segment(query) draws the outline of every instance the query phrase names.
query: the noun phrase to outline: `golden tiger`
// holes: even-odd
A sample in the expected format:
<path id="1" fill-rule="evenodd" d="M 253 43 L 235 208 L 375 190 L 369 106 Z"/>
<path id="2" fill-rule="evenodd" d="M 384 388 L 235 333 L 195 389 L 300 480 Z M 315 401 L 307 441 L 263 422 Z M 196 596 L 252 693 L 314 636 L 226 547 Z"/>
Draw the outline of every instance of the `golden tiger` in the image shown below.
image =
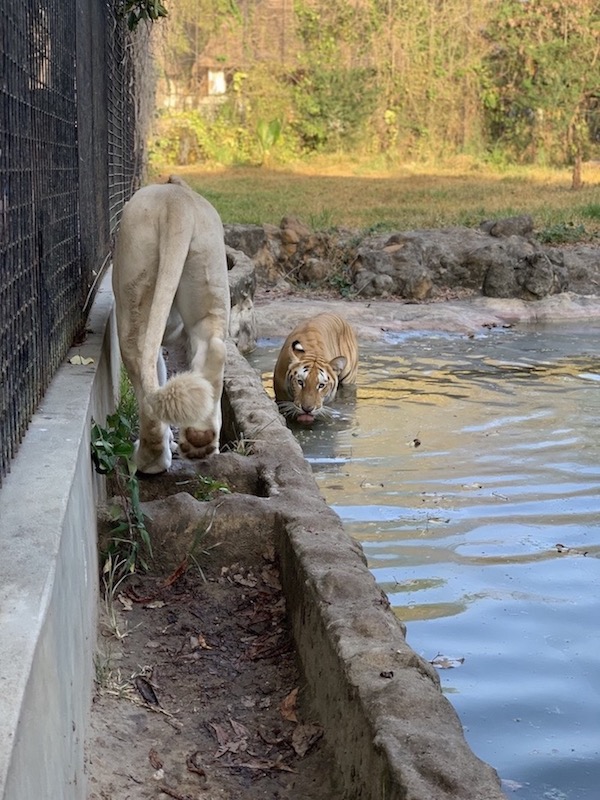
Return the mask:
<path id="1" fill-rule="evenodd" d="M 356 380 L 358 361 L 358 347 L 355 333 L 351 326 L 338 315 L 325 312 L 299 323 L 288 336 L 280 352 L 275 366 L 273 378 L 275 396 L 279 409 L 283 415 L 300 423 L 311 424 L 318 418 L 328 418 L 332 412 L 324 406 L 334 400 L 339 384 L 353 384 Z"/>

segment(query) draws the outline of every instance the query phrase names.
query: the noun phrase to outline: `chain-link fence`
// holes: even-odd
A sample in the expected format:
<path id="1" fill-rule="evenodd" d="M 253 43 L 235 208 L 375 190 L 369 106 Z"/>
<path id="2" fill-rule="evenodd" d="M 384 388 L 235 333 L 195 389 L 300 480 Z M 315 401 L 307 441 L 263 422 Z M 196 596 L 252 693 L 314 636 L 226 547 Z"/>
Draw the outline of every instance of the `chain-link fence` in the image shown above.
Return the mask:
<path id="1" fill-rule="evenodd" d="M 147 32 L 140 30 L 131 35 L 115 11 L 116 0 L 0 0 L 0 272 L 0 482 L 6 473 L 33 412 L 70 345 L 80 337 L 98 278 L 109 258 L 111 239 L 123 205 L 139 183 L 144 155 L 139 117 L 149 93 L 147 87 L 141 92 L 149 65 Z"/>

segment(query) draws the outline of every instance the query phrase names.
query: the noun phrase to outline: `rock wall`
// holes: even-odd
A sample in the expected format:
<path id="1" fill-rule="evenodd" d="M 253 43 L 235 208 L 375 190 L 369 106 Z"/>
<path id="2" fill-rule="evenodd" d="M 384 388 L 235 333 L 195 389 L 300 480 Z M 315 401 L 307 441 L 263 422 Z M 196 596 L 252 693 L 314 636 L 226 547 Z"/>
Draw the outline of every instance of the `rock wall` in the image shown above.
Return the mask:
<path id="1" fill-rule="evenodd" d="M 254 264 L 244 253 L 226 245 L 226 252 L 229 271 L 228 273 L 231 302 L 230 322 L 229 331 L 231 337 L 241 353 L 251 352 L 256 345 L 257 328 L 254 309 L 254 297 L 256 286 L 256 272 Z"/>
<path id="2" fill-rule="evenodd" d="M 451 291 L 490 297 L 535 300 L 565 291 L 595 295 L 600 294 L 600 249 L 592 245 L 557 247 L 543 245 L 536 238 L 531 217 L 525 215 L 482 223 L 477 229 L 463 227 L 374 234 L 362 236 L 353 231 L 313 232 L 297 218 L 283 217 L 280 226 L 225 225 L 226 242 L 246 254 L 255 265 L 259 278 L 268 284 L 276 284 L 284 280 L 309 285 L 314 288 L 325 287 L 343 289 L 349 296 L 372 297 L 397 297 L 415 301 L 445 298 Z"/>

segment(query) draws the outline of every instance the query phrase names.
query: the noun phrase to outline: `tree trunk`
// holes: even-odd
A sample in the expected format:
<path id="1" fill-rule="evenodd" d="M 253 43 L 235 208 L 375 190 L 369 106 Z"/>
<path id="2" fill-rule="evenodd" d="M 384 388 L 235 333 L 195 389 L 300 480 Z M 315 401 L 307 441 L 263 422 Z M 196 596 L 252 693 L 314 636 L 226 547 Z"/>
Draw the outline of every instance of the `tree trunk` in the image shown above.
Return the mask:
<path id="1" fill-rule="evenodd" d="M 576 154 L 573 167 L 571 190 L 577 191 L 581 189 L 583 185 L 582 178 L 582 156 L 580 150 Z"/>

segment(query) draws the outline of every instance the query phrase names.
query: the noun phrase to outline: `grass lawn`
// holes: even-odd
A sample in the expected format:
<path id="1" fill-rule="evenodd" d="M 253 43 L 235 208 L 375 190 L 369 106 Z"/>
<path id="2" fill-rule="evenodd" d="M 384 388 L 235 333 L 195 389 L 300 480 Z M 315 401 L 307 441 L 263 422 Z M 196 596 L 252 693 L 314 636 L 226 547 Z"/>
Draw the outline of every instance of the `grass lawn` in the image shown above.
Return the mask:
<path id="1" fill-rule="evenodd" d="M 572 192 L 570 171 L 533 168 L 513 168 L 495 171 L 467 160 L 444 168 L 409 165 L 386 171 L 373 169 L 358 162 L 342 162 L 332 158 L 286 167 L 211 167 L 207 166 L 171 167 L 155 170 L 152 180 L 161 180 L 174 171 L 214 204 L 225 223 L 279 224 L 283 216 L 297 216 L 315 230 L 343 227 L 361 230 L 403 230 L 461 225 L 475 227 L 483 220 L 527 213 L 532 214 L 536 232 L 546 241 L 586 240 L 600 234 L 600 163 L 586 164 L 583 171 L 584 186 L 580 191 Z"/>

